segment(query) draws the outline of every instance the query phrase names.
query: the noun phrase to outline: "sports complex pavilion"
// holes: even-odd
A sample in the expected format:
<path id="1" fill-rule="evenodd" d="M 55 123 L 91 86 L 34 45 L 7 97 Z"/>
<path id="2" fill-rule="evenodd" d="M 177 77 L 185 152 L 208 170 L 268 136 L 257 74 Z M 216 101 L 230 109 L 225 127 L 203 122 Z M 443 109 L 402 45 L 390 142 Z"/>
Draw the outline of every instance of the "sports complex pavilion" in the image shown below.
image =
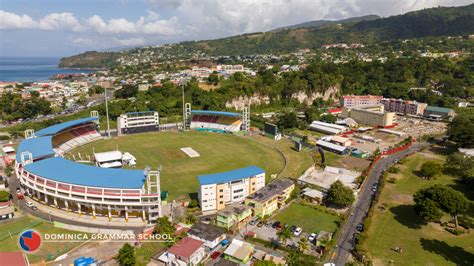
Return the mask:
<path id="1" fill-rule="evenodd" d="M 104 168 L 89 165 L 75 162 L 61 157 L 64 153 L 86 143 L 102 138 L 98 130 L 98 113 L 93 111 L 89 117 L 54 125 L 35 132 L 31 130 L 25 131 L 25 139 L 19 145 L 15 165 L 16 176 L 27 193 L 43 204 L 82 215 L 91 215 L 94 219 L 98 216 L 108 217 L 109 221 L 115 218 L 121 218 L 127 221 L 131 218 L 140 218 L 147 223 L 153 223 L 161 214 L 159 171 Z"/>

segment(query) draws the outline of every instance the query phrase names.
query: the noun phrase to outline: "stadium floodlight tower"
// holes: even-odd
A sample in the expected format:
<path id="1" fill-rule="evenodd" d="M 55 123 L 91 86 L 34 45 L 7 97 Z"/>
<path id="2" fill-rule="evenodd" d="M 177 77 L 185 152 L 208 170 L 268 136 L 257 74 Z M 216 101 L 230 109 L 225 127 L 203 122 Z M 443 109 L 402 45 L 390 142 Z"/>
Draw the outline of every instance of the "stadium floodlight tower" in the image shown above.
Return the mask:
<path id="1" fill-rule="evenodd" d="M 35 136 L 35 134 L 34 129 L 28 129 L 24 131 L 25 140 L 26 139 L 34 138 Z"/>
<path id="2" fill-rule="evenodd" d="M 148 222 L 154 221 L 158 218 L 162 216 L 161 199 L 160 177 L 161 171 L 161 166 L 156 169 L 158 170 L 151 170 L 151 168 L 147 166 L 144 170 L 144 173 L 146 177 L 146 185 L 144 198 L 145 198 L 150 202 L 154 202 L 157 204 L 148 207 Z"/>
<path id="3" fill-rule="evenodd" d="M 250 107 L 248 106 L 243 108 L 242 119 L 242 131 L 248 132 L 250 129 Z"/>
<path id="4" fill-rule="evenodd" d="M 189 130 L 191 125 L 192 114 L 191 103 L 186 103 L 185 106 L 184 115 L 183 126 L 183 130 Z"/>

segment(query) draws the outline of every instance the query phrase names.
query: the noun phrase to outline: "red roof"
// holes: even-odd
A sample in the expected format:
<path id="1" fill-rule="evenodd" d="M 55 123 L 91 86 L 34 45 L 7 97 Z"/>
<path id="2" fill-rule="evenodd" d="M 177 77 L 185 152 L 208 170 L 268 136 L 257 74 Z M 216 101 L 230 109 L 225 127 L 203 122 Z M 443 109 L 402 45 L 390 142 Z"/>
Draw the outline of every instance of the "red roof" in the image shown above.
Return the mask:
<path id="1" fill-rule="evenodd" d="M 342 112 L 342 108 L 335 108 L 333 109 L 329 109 L 328 112 L 331 113 L 338 113 Z"/>
<path id="2" fill-rule="evenodd" d="M 194 239 L 190 237 L 185 237 L 177 243 L 170 248 L 169 248 L 168 252 L 176 255 L 181 257 L 188 258 L 200 248 L 204 243 L 201 241 Z"/>
<path id="3" fill-rule="evenodd" d="M 29 265 L 28 261 L 23 253 L 19 252 L 0 252 L 0 260 L 2 263 L 2 265 L 10 265 L 21 266 L 25 265 L 25 266 Z"/>

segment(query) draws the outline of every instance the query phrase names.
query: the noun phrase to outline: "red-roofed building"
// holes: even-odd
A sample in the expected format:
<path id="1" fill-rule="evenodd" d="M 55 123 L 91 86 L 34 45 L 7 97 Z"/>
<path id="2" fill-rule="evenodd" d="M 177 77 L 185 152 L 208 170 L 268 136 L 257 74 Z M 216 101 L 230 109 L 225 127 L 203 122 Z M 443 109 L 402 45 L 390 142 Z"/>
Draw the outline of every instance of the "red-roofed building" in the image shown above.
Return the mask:
<path id="1" fill-rule="evenodd" d="M 158 258 L 167 265 L 196 265 L 200 263 L 204 259 L 206 255 L 204 246 L 204 242 L 195 239 L 190 237 L 185 237 L 170 248 Z"/>
<path id="2" fill-rule="evenodd" d="M 23 266 L 27 266 L 30 264 L 26 255 L 20 252 L 0 252 L 0 259 L 1 265 L 6 265 Z"/>
<path id="3" fill-rule="evenodd" d="M 345 95 L 340 98 L 340 105 L 343 107 L 351 107 L 361 105 L 371 105 L 380 104 L 380 103 L 383 98 L 382 96 L 364 95 Z"/>
<path id="4" fill-rule="evenodd" d="M 330 114 L 334 115 L 341 114 L 342 112 L 342 108 L 336 108 L 332 109 L 329 109 L 327 112 Z"/>

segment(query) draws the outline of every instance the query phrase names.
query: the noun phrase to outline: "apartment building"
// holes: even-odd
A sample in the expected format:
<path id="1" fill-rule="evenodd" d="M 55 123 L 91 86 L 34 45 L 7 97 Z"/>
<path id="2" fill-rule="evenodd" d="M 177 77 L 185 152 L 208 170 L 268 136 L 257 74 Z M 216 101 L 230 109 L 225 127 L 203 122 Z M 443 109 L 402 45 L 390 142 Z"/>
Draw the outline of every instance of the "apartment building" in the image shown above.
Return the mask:
<path id="1" fill-rule="evenodd" d="M 198 192 L 198 196 L 201 208 L 203 212 L 208 211 L 212 211 L 224 209 L 226 205 L 237 202 L 242 202 L 249 195 L 264 187 L 265 185 L 265 171 L 257 166 L 251 166 L 243 168 L 237 169 L 226 172 L 204 175 L 198 176 L 198 180 L 200 185 Z"/>
<path id="2" fill-rule="evenodd" d="M 340 98 L 340 105 L 343 107 L 350 107 L 364 105 L 371 105 L 380 104 L 383 98 L 382 96 L 364 95 L 345 95 Z"/>
<path id="3" fill-rule="evenodd" d="M 370 126 L 380 127 L 384 127 L 389 126 L 394 124 L 395 118 L 395 112 L 386 112 L 383 104 L 378 104 L 376 105 L 371 105 L 348 107 L 344 107 L 342 112 L 341 117 L 346 118 L 350 118 L 354 119 L 357 123 Z"/>
<path id="4" fill-rule="evenodd" d="M 290 196 L 295 187 L 295 185 L 292 180 L 288 179 L 277 179 L 255 193 L 249 196 L 245 200 L 245 204 L 253 208 L 253 215 L 262 218 L 270 215 L 276 210 L 283 205 Z"/>
<path id="5" fill-rule="evenodd" d="M 381 100 L 381 104 L 383 104 L 385 109 L 385 111 L 393 112 L 406 115 L 423 115 L 424 111 L 427 106 L 427 104 L 425 103 L 421 103 L 414 101 L 398 99 L 389 98 L 385 98 Z"/>

